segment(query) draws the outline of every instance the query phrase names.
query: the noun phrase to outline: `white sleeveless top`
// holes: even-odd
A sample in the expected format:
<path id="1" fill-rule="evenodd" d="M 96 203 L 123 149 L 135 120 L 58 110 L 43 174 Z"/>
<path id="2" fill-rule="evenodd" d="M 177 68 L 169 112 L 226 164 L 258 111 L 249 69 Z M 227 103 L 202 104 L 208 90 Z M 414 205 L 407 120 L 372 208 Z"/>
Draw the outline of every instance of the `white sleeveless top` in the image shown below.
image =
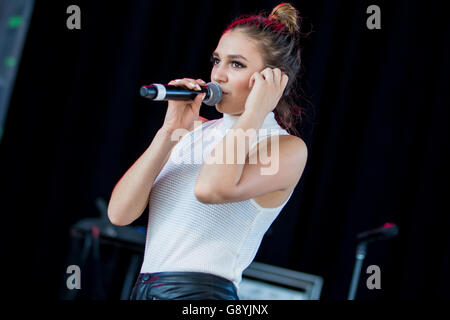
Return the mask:
<path id="1" fill-rule="evenodd" d="M 180 271 L 202 272 L 214 274 L 230 280 L 238 290 L 242 277 L 242 273 L 254 259 L 264 235 L 292 195 L 280 206 L 275 208 L 264 208 L 252 199 L 243 201 L 218 204 L 205 204 L 198 201 L 194 194 L 194 188 L 200 168 L 207 157 L 239 117 L 224 113 L 222 118 L 208 121 L 182 137 L 173 149 L 167 162 L 153 183 L 149 201 L 149 216 L 144 258 L 141 273 Z M 257 139 L 250 147 L 271 135 L 289 135 L 287 131 L 281 128 L 274 117 L 274 112 L 269 112 L 261 128 L 266 130 L 259 130 Z"/>

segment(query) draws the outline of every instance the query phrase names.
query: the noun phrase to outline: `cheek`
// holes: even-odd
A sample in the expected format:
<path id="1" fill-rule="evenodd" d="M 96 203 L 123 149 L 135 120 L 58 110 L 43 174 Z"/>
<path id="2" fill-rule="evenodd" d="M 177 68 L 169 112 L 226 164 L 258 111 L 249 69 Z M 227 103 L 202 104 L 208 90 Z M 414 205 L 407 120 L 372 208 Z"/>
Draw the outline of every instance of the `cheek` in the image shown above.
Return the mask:
<path id="1" fill-rule="evenodd" d="M 250 93 L 249 83 L 250 77 L 245 77 L 247 78 L 241 79 L 237 82 L 237 88 L 240 94 L 244 95 L 248 95 L 249 91 Z"/>

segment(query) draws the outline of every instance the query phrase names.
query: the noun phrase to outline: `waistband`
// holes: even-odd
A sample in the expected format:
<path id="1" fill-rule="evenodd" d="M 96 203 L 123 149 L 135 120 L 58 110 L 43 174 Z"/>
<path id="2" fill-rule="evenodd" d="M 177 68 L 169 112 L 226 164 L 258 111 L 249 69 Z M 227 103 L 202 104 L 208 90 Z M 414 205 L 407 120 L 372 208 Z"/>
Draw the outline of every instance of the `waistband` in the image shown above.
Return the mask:
<path id="1" fill-rule="evenodd" d="M 232 281 L 217 275 L 201 272 L 189 272 L 176 271 L 172 272 L 140 273 L 136 282 L 139 291 L 146 295 L 154 295 L 167 298 L 182 296 L 188 296 L 201 298 L 213 295 L 220 299 L 238 299 L 236 287 Z"/>
<path id="2" fill-rule="evenodd" d="M 231 285 L 236 289 L 233 282 L 223 277 L 208 273 L 200 272 L 187 272 L 176 271 L 172 272 L 165 272 L 147 273 L 143 273 L 139 274 L 137 281 L 141 283 L 150 283 L 155 284 L 158 282 L 163 282 L 168 284 L 185 283 L 197 283 L 222 286 Z"/>

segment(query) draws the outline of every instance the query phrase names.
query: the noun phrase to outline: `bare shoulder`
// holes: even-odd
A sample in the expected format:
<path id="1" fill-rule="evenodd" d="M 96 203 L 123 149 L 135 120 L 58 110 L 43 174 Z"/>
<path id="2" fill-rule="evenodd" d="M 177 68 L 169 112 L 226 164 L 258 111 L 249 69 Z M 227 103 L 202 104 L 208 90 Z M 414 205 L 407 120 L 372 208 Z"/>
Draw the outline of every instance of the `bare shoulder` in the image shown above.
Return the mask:
<path id="1" fill-rule="evenodd" d="M 306 164 L 307 158 L 307 147 L 304 141 L 299 137 L 292 135 L 278 135 L 278 148 L 279 152 L 278 163 L 276 166 L 278 170 L 276 175 L 266 176 L 265 179 L 273 179 L 272 181 L 267 183 L 267 185 L 274 184 L 273 182 L 280 184 L 282 182 L 283 187 L 281 187 L 275 191 L 269 192 L 260 196 L 254 197 L 254 199 L 261 207 L 268 208 L 272 208 L 280 206 L 286 200 L 297 185 L 300 180 Z M 271 150 L 270 146 L 267 150 Z"/>
<path id="2" fill-rule="evenodd" d="M 308 152 L 306 143 L 300 138 L 296 136 L 292 135 L 281 135 L 280 138 L 280 159 L 281 163 L 280 166 L 280 170 L 285 170 L 285 172 L 291 180 L 290 187 L 287 189 L 291 190 L 295 187 L 300 179 L 305 168 L 308 156 Z"/>
<path id="3" fill-rule="evenodd" d="M 282 154 L 286 156 L 290 156 L 296 158 L 297 160 L 300 158 L 306 158 L 308 153 L 307 146 L 305 142 L 299 137 L 292 135 L 280 135 L 279 139 L 280 143 L 280 150 Z"/>
<path id="4" fill-rule="evenodd" d="M 308 153 L 307 146 L 305 142 L 300 138 L 296 136 L 292 135 L 277 135 L 278 145 L 279 154 L 281 158 L 286 164 L 291 163 L 298 163 L 299 161 L 306 160 Z M 271 148 L 272 139 L 269 137 L 258 142 L 248 153 L 252 154 L 256 153 L 261 146 L 266 144 L 266 145 L 270 150 Z"/>

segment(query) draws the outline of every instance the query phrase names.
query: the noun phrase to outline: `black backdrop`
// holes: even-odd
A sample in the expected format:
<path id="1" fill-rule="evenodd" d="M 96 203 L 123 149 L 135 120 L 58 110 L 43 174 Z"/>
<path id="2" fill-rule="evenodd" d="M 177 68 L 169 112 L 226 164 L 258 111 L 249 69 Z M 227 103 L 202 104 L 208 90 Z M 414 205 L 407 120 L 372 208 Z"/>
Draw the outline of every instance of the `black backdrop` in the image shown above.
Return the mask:
<path id="1" fill-rule="evenodd" d="M 448 134 L 449 25 L 440 1 L 351 1 L 323 0 L 319 1 L 292 1 L 304 18 L 304 32 L 312 31 L 309 38 L 303 40 L 303 104 L 309 114 L 300 130 L 309 150 L 307 167 L 290 201 L 265 236 L 255 260 L 325 277 L 322 300 L 346 299 L 353 269 L 356 233 L 393 221 L 400 227 L 398 238 L 371 245 L 363 267 L 357 299 L 449 298 L 449 242 L 446 230 L 449 211 L 437 206 L 445 188 L 436 189 L 438 178 L 444 182 L 445 146 L 441 142 Z M 118 1 L 51 1 L 37 0 L 23 53 L 1 144 L 1 174 L 2 256 L 4 288 L 16 297 L 26 284 L 41 298 L 60 298 L 61 286 L 65 283 L 69 251 L 69 227 L 81 218 L 98 216 L 94 199 L 101 197 L 108 200 L 115 183 L 147 147 L 164 119 L 166 102 L 152 102 L 138 97 L 139 86 L 153 82 L 166 83 L 173 79 L 184 77 L 200 78 L 210 82 L 209 56 L 215 48 L 223 29 L 236 15 L 272 9 L 279 1 Z M 372 264 L 380 265 L 382 290 L 367 290 L 365 268 Z M 366 28 L 367 8 L 371 3 L 381 7 L 382 30 L 370 30 Z M 68 30 L 66 7 L 75 3 L 81 7 L 81 30 Z M 209 119 L 222 117 L 214 108 L 203 106 L 200 114 Z M 146 225 L 146 213 L 136 224 Z M 118 275 L 112 282 L 122 283 Z"/>

